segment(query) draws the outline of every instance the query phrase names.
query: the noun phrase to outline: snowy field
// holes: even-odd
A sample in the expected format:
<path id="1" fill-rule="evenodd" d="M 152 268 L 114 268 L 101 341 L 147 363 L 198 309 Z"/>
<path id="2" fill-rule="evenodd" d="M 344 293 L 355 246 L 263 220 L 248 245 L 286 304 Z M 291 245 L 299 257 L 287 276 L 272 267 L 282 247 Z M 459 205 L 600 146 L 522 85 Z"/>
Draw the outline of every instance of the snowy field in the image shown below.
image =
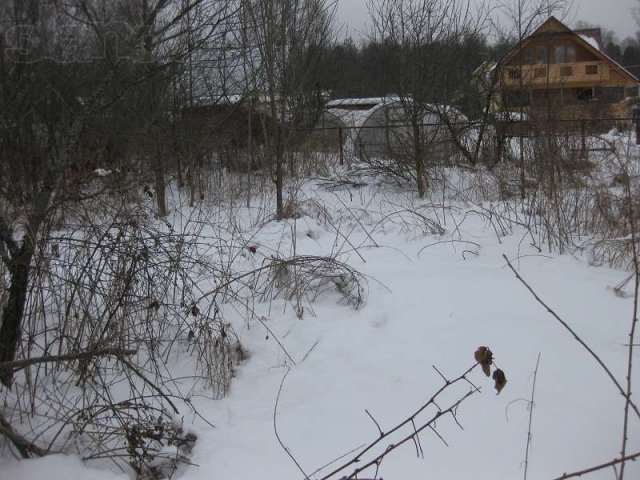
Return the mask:
<path id="1" fill-rule="evenodd" d="M 246 321 L 230 305 L 227 317 L 250 357 L 240 365 L 227 397 L 215 401 L 203 385 L 192 391 L 191 406 L 183 405 L 178 420 L 198 437 L 190 459 L 194 465 L 180 468 L 173 477 L 183 480 L 320 479 L 352 458 L 367 445 L 414 413 L 445 383 L 440 373 L 451 380 L 475 365 L 474 352 L 478 346 L 489 346 L 509 382 L 498 396 L 491 381 L 476 367 L 467 377 L 480 391 L 463 381 L 449 387 L 436 402 L 443 410 L 474 390 L 457 408 L 455 418 L 448 413 L 419 434 L 419 443 L 410 441 L 384 457 L 376 477 L 387 480 L 434 479 L 512 480 L 524 477 L 533 370 L 540 355 L 536 382 L 527 479 L 550 479 L 616 458 L 620 454 L 624 400 L 594 360 L 530 294 L 506 265 L 505 254 L 540 297 L 590 345 L 624 385 L 626 372 L 628 335 L 634 299 L 616 295 L 613 289 L 629 275 L 624 271 L 588 265 L 587 256 L 578 252 L 559 255 L 532 247 L 530 235 L 522 228 L 500 229 L 501 222 L 476 206 L 453 201 L 445 208 L 369 178 L 366 185 L 329 189 L 319 181 L 307 181 L 300 191 L 301 218 L 262 224 L 250 208 L 237 211 L 237 224 L 248 248 L 238 260 L 244 269 L 259 267 L 270 256 L 331 256 L 362 274 L 363 303 L 345 301 L 338 279 L 311 301 L 282 298 L 251 304 L 258 318 Z M 75 457 L 56 456 L 20 462 L 4 457 L 0 479 L 45 479 L 122 480 L 126 475 L 85 466 Z M 341 478 L 414 431 L 410 423 L 333 478 Z M 632 414 L 629 454 L 640 450 L 640 423 Z M 438 411 L 433 404 L 414 420 L 418 428 Z M 640 464 L 627 464 L 626 479 L 640 478 Z M 605 469 L 586 478 L 613 479 L 613 469 Z M 374 467 L 357 478 L 374 478 Z M 634 372 L 634 384 L 640 383 L 640 365 Z"/>

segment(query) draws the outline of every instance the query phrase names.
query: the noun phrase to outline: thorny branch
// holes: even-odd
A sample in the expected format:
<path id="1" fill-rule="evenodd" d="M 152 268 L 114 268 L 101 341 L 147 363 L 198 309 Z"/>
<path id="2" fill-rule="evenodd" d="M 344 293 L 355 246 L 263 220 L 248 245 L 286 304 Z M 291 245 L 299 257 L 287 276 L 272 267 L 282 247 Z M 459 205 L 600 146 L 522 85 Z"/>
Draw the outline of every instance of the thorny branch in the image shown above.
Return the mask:
<path id="1" fill-rule="evenodd" d="M 374 466 L 378 468 L 386 456 L 400 446 L 410 441 L 415 441 L 421 431 L 433 427 L 436 421 L 445 415 L 451 414 L 458 424 L 456 417 L 456 410 L 461 403 L 473 394 L 479 392 L 478 388 L 474 387 L 447 408 L 443 409 L 437 405 L 436 400 L 446 389 L 459 382 L 466 382 L 474 385 L 465 377 L 479 364 L 475 364 L 453 380 L 444 379 L 444 384 L 433 394 L 431 398 L 407 418 L 388 431 L 384 432 L 380 429 L 380 436 L 353 457 L 324 476 L 319 480 L 328 480 L 343 471 L 363 461 L 364 456 L 404 427 L 410 425 L 412 431 L 407 435 L 397 442 L 389 444 L 384 451 L 354 470 L 344 478 L 348 479 L 355 478 L 364 470 Z M 435 406 L 438 410 L 431 418 L 420 422 L 416 426 L 416 419 L 422 412 L 430 406 Z"/>
<path id="2" fill-rule="evenodd" d="M 369 462 L 356 469 L 346 478 L 349 479 L 357 478 L 358 474 L 373 466 L 379 466 L 384 458 L 391 452 L 411 440 L 417 438 L 420 432 L 427 428 L 434 429 L 433 424 L 440 418 L 447 414 L 451 414 L 456 420 L 456 412 L 458 407 L 463 401 L 474 393 L 474 390 L 470 390 L 457 401 L 446 409 L 438 411 L 430 420 L 422 425 L 413 432 L 403 438 L 398 442 L 390 445 L 381 453 Z"/>

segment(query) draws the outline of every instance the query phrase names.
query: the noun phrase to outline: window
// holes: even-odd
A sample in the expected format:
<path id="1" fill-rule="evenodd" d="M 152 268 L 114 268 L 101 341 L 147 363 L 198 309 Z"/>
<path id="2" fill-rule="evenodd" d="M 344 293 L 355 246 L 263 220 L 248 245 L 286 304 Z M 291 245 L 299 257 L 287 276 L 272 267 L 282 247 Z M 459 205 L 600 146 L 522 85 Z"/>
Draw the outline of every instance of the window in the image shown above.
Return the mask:
<path id="1" fill-rule="evenodd" d="M 594 99 L 594 95 L 593 88 L 579 88 L 581 89 L 577 89 L 577 99 L 580 101 L 589 101 Z"/>
<path id="2" fill-rule="evenodd" d="M 586 65 L 585 69 L 586 71 L 586 75 L 598 75 L 598 65 L 596 64 L 594 65 Z"/>
<path id="3" fill-rule="evenodd" d="M 569 77 L 573 75 L 573 68 L 570 66 L 561 66 L 560 69 L 560 76 L 563 77 Z"/>
<path id="4" fill-rule="evenodd" d="M 568 45 L 558 45 L 554 47 L 554 63 L 576 63 L 576 51 L 574 46 Z"/>
<path id="5" fill-rule="evenodd" d="M 535 69 L 534 67 L 533 76 L 535 78 L 542 78 L 546 76 L 547 72 L 547 71 L 546 67 L 536 67 Z"/>
<path id="6" fill-rule="evenodd" d="M 542 46 L 538 47 L 537 48 L 536 63 L 539 64 L 543 64 L 548 63 L 547 60 L 547 51 L 546 47 Z"/>
<path id="7" fill-rule="evenodd" d="M 525 64 L 531 65 L 534 64 L 534 59 L 535 53 L 533 49 L 528 49 L 525 54 Z"/>
<path id="8" fill-rule="evenodd" d="M 509 79 L 516 80 L 521 78 L 520 71 L 518 68 L 512 68 L 508 69 L 508 75 Z"/>
<path id="9" fill-rule="evenodd" d="M 533 102 L 538 103 L 545 102 L 549 100 L 550 98 L 550 91 L 547 89 L 543 89 L 539 90 L 532 90 L 532 98 Z"/>
<path id="10" fill-rule="evenodd" d="M 601 93 L 603 101 L 607 103 L 614 103 L 622 101 L 625 99 L 624 87 L 604 87 Z"/>
<path id="11" fill-rule="evenodd" d="M 527 90 L 513 90 L 511 91 L 505 92 L 504 100 L 506 105 L 510 108 L 524 107 L 530 105 L 530 92 Z"/>

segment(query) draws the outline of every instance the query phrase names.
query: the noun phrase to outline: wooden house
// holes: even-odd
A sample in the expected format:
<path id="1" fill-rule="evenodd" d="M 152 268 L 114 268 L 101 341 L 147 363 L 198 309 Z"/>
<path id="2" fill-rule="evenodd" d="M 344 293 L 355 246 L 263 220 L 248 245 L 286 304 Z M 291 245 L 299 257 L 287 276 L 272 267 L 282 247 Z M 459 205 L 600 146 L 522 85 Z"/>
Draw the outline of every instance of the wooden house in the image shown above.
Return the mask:
<path id="1" fill-rule="evenodd" d="M 610 126 L 618 119 L 628 119 L 631 115 L 631 107 L 637 102 L 639 82 L 635 76 L 604 53 L 599 29 L 572 30 L 554 17 L 550 17 L 496 65 L 496 89 L 499 109 L 505 111 L 525 113 L 535 120 L 564 122 L 579 121 L 585 123 L 608 122 Z"/>

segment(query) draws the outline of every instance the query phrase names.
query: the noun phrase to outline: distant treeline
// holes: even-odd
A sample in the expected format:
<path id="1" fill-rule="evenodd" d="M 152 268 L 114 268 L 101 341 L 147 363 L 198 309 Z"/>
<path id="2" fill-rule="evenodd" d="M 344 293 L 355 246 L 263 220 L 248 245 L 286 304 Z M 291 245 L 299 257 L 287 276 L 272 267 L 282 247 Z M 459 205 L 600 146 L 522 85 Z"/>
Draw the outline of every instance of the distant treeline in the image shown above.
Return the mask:
<path id="1" fill-rule="evenodd" d="M 398 54 L 401 46 L 369 40 L 357 41 L 349 38 L 325 48 L 317 67 L 317 81 L 319 86 L 336 97 L 359 97 L 378 96 L 402 90 L 401 79 L 394 73 L 400 70 L 400 65 L 394 65 L 402 56 Z M 446 63 L 446 68 L 451 68 L 449 61 L 453 59 L 462 76 L 469 76 L 483 61 L 499 59 L 508 53 L 518 42 L 514 39 L 505 39 L 495 43 L 482 36 L 474 35 L 465 39 L 464 44 L 440 45 L 429 46 L 433 50 L 434 68 L 438 62 Z M 618 40 L 613 32 L 602 28 L 603 48 L 605 53 L 636 76 L 640 78 L 640 43 L 637 38 L 628 37 L 622 41 Z M 580 21 L 576 28 L 593 27 Z M 437 59 L 436 53 L 443 55 Z"/>

